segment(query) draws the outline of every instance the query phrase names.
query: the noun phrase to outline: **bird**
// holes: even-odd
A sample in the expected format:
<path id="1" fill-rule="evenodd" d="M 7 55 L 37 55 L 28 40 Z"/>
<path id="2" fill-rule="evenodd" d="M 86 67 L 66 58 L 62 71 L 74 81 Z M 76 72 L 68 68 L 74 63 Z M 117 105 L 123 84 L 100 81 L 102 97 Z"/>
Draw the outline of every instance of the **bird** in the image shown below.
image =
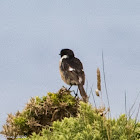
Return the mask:
<path id="1" fill-rule="evenodd" d="M 74 52 L 70 49 L 63 49 L 60 51 L 60 55 L 61 57 L 59 63 L 59 69 L 62 81 L 63 80 L 67 85 L 71 85 L 70 86 L 69 90 L 73 85 L 77 85 L 84 102 L 87 102 L 87 95 L 84 88 L 85 78 L 85 74 L 83 68 L 83 66 L 81 62 L 78 58 L 75 57 Z"/>

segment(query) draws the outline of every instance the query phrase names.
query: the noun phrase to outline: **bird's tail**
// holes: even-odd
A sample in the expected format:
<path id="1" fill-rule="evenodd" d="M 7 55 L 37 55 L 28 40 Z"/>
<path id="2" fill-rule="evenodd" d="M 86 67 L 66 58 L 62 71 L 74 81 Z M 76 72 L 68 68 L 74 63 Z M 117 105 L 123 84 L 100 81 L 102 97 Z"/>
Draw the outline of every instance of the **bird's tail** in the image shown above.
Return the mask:
<path id="1" fill-rule="evenodd" d="M 82 84 L 79 84 L 78 87 L 79 90 L 84 102 L 87 102 L 88 100 L 88 98 L 84 88 Z"/>

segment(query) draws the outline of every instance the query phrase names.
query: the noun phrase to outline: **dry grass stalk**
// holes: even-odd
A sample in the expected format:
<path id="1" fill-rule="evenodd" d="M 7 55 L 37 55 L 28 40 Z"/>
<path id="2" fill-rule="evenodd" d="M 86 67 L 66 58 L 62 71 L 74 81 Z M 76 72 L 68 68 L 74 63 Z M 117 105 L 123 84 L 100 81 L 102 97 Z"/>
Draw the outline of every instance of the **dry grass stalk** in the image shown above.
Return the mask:
<path id="1" fill-rule="evenodd" d="M 97 88 L 100 92 L 101 90 L 101 77 L 99 68 L 97 68 Z"/>

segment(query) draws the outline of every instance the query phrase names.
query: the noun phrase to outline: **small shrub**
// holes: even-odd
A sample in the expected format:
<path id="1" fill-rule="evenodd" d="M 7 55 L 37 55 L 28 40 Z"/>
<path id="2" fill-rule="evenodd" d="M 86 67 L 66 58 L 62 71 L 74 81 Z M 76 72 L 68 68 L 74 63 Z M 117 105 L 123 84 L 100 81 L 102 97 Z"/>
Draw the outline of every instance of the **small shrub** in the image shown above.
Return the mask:
<path id="1" fill-rule="evenodd" d="M 7 138 L 11 138 L 15 139 L 17 137 L 30 136 L 33 132 L 37 134 L 42 130 L 42 129 L 47 128 L 52 125 L 52 122 L 57 120 L 61 120 L 65 117 L 71 117 L 71 116 L 75 117 L 77 114 L 77 112 L 79 100 L 77 97 L 77 99 L 70 94 L 70 91 L 65 88 L 61 88 L 57 93 L 48 93 L 48 95 L 41 98 L 39 97 L 31 98 L 29 102 L 26 105 L 26 106 L 21 113 L 18 111 L 15 115 L 9 114 L 5 125 L 3 127 L 1 134 L 5 135 Z"/>
<path id="2" fill-rule="evenodd" d="M 140 124 L 139 122 L 135 123 L 136 122 L 132 119 L 127 120 L 127 118 L 125 115 L 121 115 L 118 119 L 108 119 L 103 115 L 104 116 L 99 115 L 101 114 L 101 110 L 103 114 L 105 110 L 106 109 L 99 109 L 92 108 L 92 106 L 86 103 L 80 102 L 79 111 L 78 116 L 76 117 L 65 118 L 61 121 L 54 121 L 52 126 L 48 129 L 44 129 L 40 134 L 35 134 L 35 133 L 30 137 L 25 138 L 16 140 L 139 140 L 140 138 Z"/>

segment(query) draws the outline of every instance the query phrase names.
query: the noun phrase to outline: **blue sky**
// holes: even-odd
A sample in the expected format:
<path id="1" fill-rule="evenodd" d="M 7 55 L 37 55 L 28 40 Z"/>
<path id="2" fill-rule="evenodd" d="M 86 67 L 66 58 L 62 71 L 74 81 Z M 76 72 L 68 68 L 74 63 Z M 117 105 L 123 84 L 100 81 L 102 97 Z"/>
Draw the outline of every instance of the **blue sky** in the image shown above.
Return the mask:
<path id="1" fill-rule="evenodd" d="M 5 122 L 8 113 L 14 113 L 18 110 L 22 110 L 28 100 L 32 97 L 46 95 L 47 92 L 57 92 L 63 85 L 67 87 L 61 79 L 59 73 L 59 53 L 62 48 L 70 48 L 75 52 L 75 56 L 79 58 L 83 63 L 87 81 L 88 81 L 88 94 L 92 85 L 94 91 L 96 88 L 96 70 L 98 66 L 102 70 L 102 62 L 101 55 L 103 49 L 104 55 L 106 78 L 111 107 L 112 115 L 114 117 L 125 112 L 124 105 L 124 96 L 125 90 L 127 95 L 127 108 L 129 109 L 133 103 L 137 95 L 140 91 L 140 30 L 140 0 L 115 0 L 113 1 L 109 0 L 103 1 L 105 0 L 70 0 L 72 1 L 64 0 L 40 0 L 42 1 L 34 0 L 1 0 L 0 3 L 0 130 Z M 102 84 L 104 98 L 106 98 L 103 85 Z M 96 102 L 100 102 L 98 98 L 96 98 Z M 138 102 L 136 105 L 136 110 L 138 107 Z M 93 102 L 92 99 L 89 101 Z M 140 98 L 138 98 L 139 103 Z"/>

